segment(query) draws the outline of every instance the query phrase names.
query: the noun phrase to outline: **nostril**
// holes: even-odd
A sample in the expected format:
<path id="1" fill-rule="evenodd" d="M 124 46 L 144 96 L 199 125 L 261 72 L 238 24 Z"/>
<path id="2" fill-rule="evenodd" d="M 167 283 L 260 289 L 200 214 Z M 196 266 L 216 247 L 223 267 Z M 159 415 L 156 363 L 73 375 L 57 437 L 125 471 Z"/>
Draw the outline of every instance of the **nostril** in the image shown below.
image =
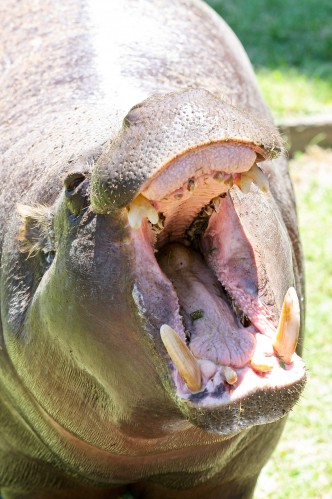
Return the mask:
<path id="1" fill-rule="evenodd" d="M 77 216 L 88 206 L 88 200 L 89 180 L 85 174 L 81 172 L 76 172 L 68 175 L 64 181 L 65 190 L 65 194 L 67 206 L 71 213 Z"/>
<path id="2" fill-rule="evenodd" d="M 75 172 L 68 175 L 64 181 L 65 188 L 66 190 L 66 194 L 67 196 L 71 196 L 80 184 L 82 184 L 86 178 L 86 177 L 83 173 L 79 172 Z"/>

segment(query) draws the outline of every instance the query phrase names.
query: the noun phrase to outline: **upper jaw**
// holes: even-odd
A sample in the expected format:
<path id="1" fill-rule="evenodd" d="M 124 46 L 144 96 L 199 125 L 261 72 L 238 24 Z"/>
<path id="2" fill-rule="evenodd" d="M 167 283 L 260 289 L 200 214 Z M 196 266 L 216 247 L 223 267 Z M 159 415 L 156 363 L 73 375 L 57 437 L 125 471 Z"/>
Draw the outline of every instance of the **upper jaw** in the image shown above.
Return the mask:
<path id="1" fill-rule="evenodd" d="M 162 95 L 156 95 L 134 106 L 123 120 L 123 125 L 117 136 L 96 161 L 92 173 L 90 195 L 92 208 L 95 213 L 104 214 L 126 207 L 142 189 L 178 159 L 199 148 L 208 149 L 215 144 L 243 144 L 256 152 L 258 160 L 276 158 L 283 149 L 283 144 L 277 129 L 268 121 L 262 119 L 253 112 L 248 113 L 218 98 L 203 88 L 192 88 Z"/>
<path id="2" fill-rule="evenodd" d="M 193 168 L 193 153 L 188 176 L 184 159 L 175 166 L 183 165 L 179 172 L 176 166 L 168 186 L 166 169 L 164 179 L 157 177 L 144 184 L 135 200 L 127 206 L 129 223 L 135 248 L 137 279 L 134 299 L 140 313 L 150 325 L 157 348 L 169 366 L 173 388 L 177 397 L 177 402 L 187 416 L 198 426 L 227 435 L 253 425 L 275 421 L 286 414 L 296 402 L 305 383 L 305 369 L 302 361 L 295 352 L 300 323 L 299 308 L 296 292 L 293 288 L 294 277 L 291 265 L 291 252 L 289 239 L 282 237 L 281 254 L 287 265 L 287 278 L 281 277 L 271 303 L 266 298 L 266 289 L 262 290 L 261 276 L 257 266 L 257 250 L 259 230 L 254 235 L 246 233 L 241 224 L 241 215 L 235 213 L 244 233 L 238 238 L 243 245 L 243 254 L 251 255 L 252 276 L 242 282 L 240 278 L 227 279 L 216 263 L 219 255 L 225 265 L 225 257 L 219 247 L 210 262 L 203 234 L 218 232 L 223 214 L 219 212 L 223 203 L 230 203 L 231 193 L 238 188 L 255 203 L 268 196 L 268 180 L 253 162 L 256 156 L 251 148 L 237 144 L 225 147 L 224 152 L 234 148 L 241 152 L 242 166 L 223 166 L 225 170 L 207 167 Z M 218 349 L 233 348 L 237 340 L 244 353 L 241 360 L 237 360 L 236 352 L 230 354 L 227 361 L 223 351 L 215 357 L 209 355 L 209 348 L 195 348 L 187 310 L 180 292 L 181 282 L 166 267 L 162 255 L 166 250 L 166 262 L 169 257 L 168 248 L 178 256 L 174 245 L 166 246 L 172 241 L 189 250 L 189 261 L 196 250 L 205 257 L 203 277 L 198 277 L 202 285 L 210 288 L 218 285 L 214 281 L 206 285 L 206 274 L 211 273 L 220 284 L 218 295 L 223 305 L 227 303 L 236 335 L 240 335 L 231 348 L 223 337 L 223 330 L 212 333 L 211 348 L 219 341 Z M 197 311 L 195 288 L 188 280 L 188 294 L 195 304 L 193 312 Z M 205 339 L 205 335 L 211 335 L 211 330 L 196 335 L 196 343 Z M 196 220 L 202 216 L 202 210 L 206 212 L 206 223 L 195 225 Z M 271 266 L 266 264 L 264 279 L 268 279 Z M 265 199 L 266 206 L 271 205 L 271 214 L 276 205 Z M 278 231 L 281 218 L 276 217 Z M 206 330 L 212 325 L 207 320 Z M 277 284 L 274 276 L 271 283 Z M 228 192 L 233 184 L 237 186 Z"/>

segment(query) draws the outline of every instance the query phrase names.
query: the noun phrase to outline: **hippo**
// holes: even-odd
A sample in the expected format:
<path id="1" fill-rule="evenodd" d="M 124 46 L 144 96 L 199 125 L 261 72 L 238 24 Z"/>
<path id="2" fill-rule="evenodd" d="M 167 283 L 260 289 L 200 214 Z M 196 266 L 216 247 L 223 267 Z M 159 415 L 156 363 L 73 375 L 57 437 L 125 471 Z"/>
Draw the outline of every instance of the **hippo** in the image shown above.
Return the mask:
<path id="1" fill-rule="evenodd" d="M 304 317 L 304 276 L 295 202 L 283 142 L 260 95 L 249 60 L 236 36 L 219 16 L 200 0 L 42 0 L 7 1 L 3 10 L 3 51 L 1 97 L 0 243 L 1 251 L 0 418 L 0 484 L 2 499 L 111 498 L 115 497 L 166 498 L 251 498 L 257 478 L 280 437 L 288 413 L 299 399 L 307 378 L 301 357 Z"/>

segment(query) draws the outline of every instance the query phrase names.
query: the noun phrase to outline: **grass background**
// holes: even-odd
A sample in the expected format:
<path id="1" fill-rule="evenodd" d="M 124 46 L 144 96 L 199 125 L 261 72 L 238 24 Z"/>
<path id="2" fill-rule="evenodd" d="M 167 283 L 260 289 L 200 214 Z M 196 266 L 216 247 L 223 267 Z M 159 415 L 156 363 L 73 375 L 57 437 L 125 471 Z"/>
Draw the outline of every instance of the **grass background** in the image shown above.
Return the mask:
<path id="1" fill-rule="evenodd" d="M 307 300 L 306 337 L 303 354 L 309 371 L 308 385 L 300 402 L 291 415 L 282 438 L 271 459 L 261 474 L 254 499 L 268 499 L 307 498 L 332 499 L 332 491 L 332 284 L 332 152 L 312 145 L 305 154 L 299 152 L 290 163 L 292 176 L 296 190 L 301 234 L 306 264 Z M 254 66 L 264 97 L 277 119 L 286 115 L 318 113 L 332 113 L 332 0 L 304 0 L 297 2 L 290 0 L 235 0 L 229 1 L 211 0 L 207 2 L 220 13 L 240 38 Z"/>
<path id="2" fill-rule="evenodd" d="M 332 371 L 332 343 L 331 339 L 332 323 L 332 232 L 330 228 L 332 221 L 332 151 L 313 146 L 304 154 L 299 155 L 290 162 L 292 176 L 296 190 L 301 234 L 306 264 L 307 300 L 306 335 L 303 355 L 309 371 L 308 383 L 300 402 L 290 415 L 285 431 L 277 448 L 261 475 L 254 499 L 280 499 L 309 498 L 332 499 L 332 391 L 331 387 Z"/>
<path id="3" fill-rule="evenodd" d="M 332 0 L 299 0 L 210 0 L 208 2 L 230 25 L 242 42 L 254 66 L 265 99 L 278 118 L 286 114 L 332 113 Z"/>

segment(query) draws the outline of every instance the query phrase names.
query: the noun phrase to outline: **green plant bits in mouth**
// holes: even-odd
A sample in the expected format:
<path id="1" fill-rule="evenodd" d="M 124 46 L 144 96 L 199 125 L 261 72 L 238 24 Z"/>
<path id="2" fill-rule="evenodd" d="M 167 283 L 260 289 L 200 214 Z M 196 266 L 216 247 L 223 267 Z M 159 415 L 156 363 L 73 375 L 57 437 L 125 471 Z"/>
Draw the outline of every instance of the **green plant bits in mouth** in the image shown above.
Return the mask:
<path id="1" fill-rule="evenodd" d="M 190 316 L 193 321 L 197 320 L 204 317 L 204 310 L 200 309 L 199 309 L 190 313 Z"/>

